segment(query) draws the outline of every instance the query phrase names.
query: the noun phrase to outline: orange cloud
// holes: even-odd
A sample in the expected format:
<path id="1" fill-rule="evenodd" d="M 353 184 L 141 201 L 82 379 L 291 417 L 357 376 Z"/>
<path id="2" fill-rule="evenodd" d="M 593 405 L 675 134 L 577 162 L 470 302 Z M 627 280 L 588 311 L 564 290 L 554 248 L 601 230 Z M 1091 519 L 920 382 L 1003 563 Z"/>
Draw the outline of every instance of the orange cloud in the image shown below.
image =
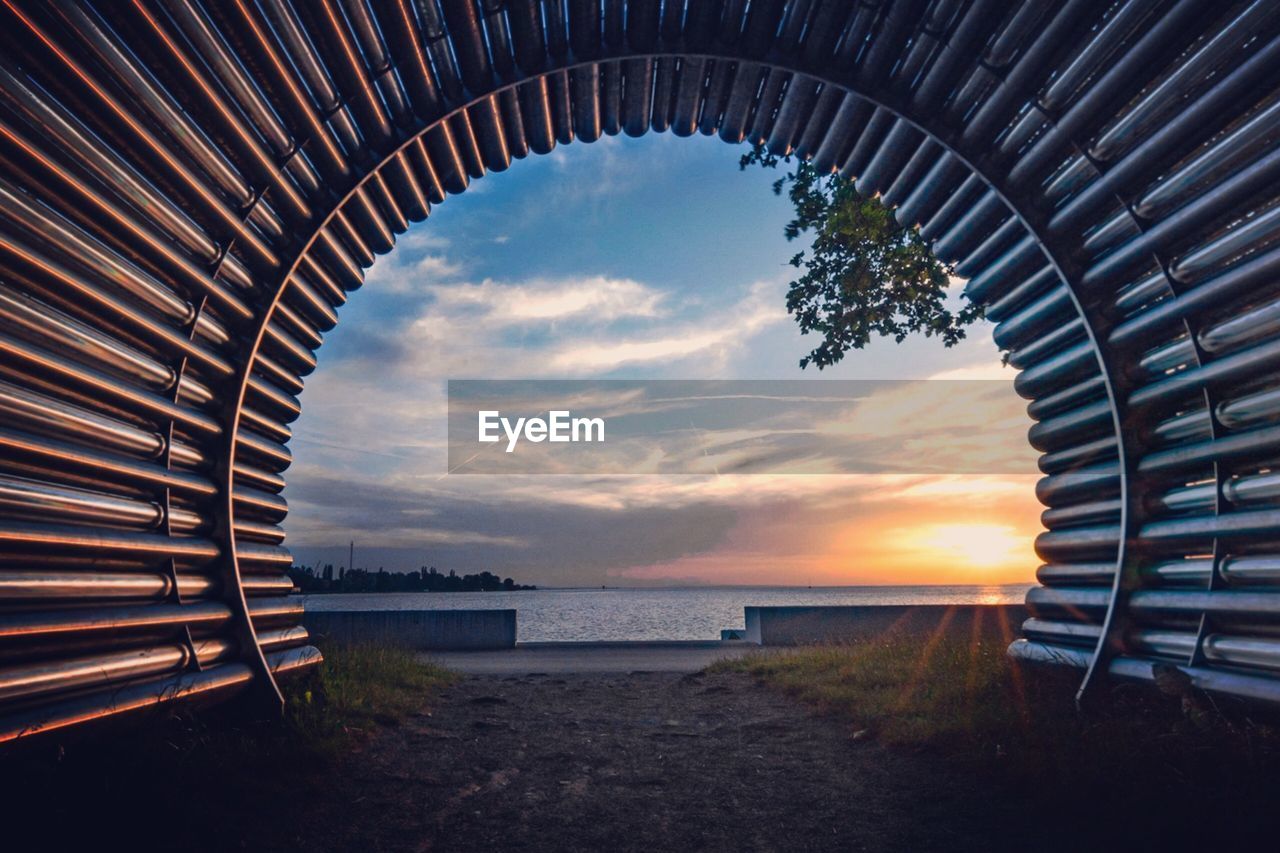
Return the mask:
<path id="1" fill-rule="evenodd" d="M 959 478 L 915 478 L 908 484 L 901 478 L 862 476 L 859 485 L 877 495 L 824 510 L 821 501 L 773 505 L 745 510 L 718 549 L 657 564 L 629 567 L 614 574 L 622 579 L 645 582 L 689 582 L 743 584 L 853 585 L 866 584 L 996 584 L 1032 582 L 1038 562 L 1033 550 L 1041 507 L 1034 497 L 1034 477 L 1009 475 Z"/>

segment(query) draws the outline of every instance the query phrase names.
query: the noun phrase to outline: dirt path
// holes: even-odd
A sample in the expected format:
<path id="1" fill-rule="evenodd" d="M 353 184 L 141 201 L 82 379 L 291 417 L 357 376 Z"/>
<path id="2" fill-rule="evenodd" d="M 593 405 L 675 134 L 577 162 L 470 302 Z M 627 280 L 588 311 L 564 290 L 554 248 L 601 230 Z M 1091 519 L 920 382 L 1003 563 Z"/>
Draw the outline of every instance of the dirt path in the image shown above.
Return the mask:
<path id="1" fill-rule="evenodd" d="M 296 815 L 299 834 L 290 841 L 315 849 L 493 851 L 503 850 L 710 851 L 785 850 L 989 850 L 1000 808 L 988 803 L 977 812 L 962 782 L 938 777 L 925 758 L 887 752 L 836 721 L 812 716 L 793 702 L 738 675 L 633 673 L 625 675 L 468 676 L 434 700 L 432 709 L 374 737 L 354 761 L 331 802 L 316 801 L 314 813 Z M 1027 849 L 1005 835 L 1011 847 Z"/>
<path id="2" fill-rule="evenodd" d="M 571 642 L 519 643 L 514 648 L 474 651 L 433 652 L 423 655 L 426 660 L 456 672 L 472 675 L 501 676 L 541 673 L 555 676 L 568 674 L 587 675 L 620 675 L 635 671 L 655 673 L 692 673 L 700 671 L 717 661 L 767 651 L 755 643 L 708 641 L 628 641 L 624 642 Z"/>

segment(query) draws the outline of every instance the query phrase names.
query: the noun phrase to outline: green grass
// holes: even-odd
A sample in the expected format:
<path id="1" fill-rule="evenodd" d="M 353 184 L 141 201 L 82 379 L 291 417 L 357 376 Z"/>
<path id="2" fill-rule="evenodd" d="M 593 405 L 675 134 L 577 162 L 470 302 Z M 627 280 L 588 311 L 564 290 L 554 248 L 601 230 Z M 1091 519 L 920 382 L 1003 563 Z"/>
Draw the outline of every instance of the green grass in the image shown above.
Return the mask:
<path id="1" fill-rule="evenodd" d="M 176 718 L 163 737 L 172 750 L 180 754 L 185 762 L 206 762 L 236 773 L 238 768 L 269 768 L 275 761 L 320 771 L 353 749 L 380 727 L 397 726 L 407 713 L 426 709 L 432 692 L 453 682 L 457 675 L 422 660 L 412 649 L 368 644 L 326 647 L 324 663 L 300 678 L 287 680 L 281 685 L 286 701 L 283 720 L 237 720 L 234 709 L 213 709 L 207 714 Z M 138 738 L 151 739 L 145 732 L 138 732 Z M 273 776 L 268 772 L 262 782 L 268 782 Z M 142 752 L 154 753 L 140 744 Z"/>
<path id="2" fill-rule="evenodd" d="M 1256 800 L 1260 790 L 1274 790 L 1280 761 L 1280 736 L 1274 724 L 1252 718 L 1250 708 L 1224 708 L 1207 697 L 1168 697 L 1146 685 L 1114 685 L 1102 703 L 1087 714 L 1077 713 L 1072 699 L 1081 674 L 1070 668 L 1020 665 L 1006 656 L 1007 639 L 997 633 L 976 635 L 966 631 L 923 636 L 897 635 L 849 645 L 818 646 L 750 655 L 716 664 L 715 670 L 741 672 L 849 725 L 853 732 L 898 749 L 932 753 L 1013 785 L 1046 784 L 1069 800 L 1086 790 L 1092 803 L 1100 792 L 1109 791 L 1123 802 L 1148 797 L 1170 803 L 1184 796 L 1204 804 Z"/>
<path id="3" fill-rule="evenodd" d="M 335 646 L 327 650 L 325 663 L 308 677 L 286 686 L 286 710 L 284 724 L 273 736 L 305 749 L 321 752 L 339 751 L 378 726 L 395 725 L 407 714 L 421 709 L 432 692 L 453 682 L 458 676 L 444 668 L 422 661 L 417 653 L 403 648 L 379 645 Z"/>
<path id="4" fill-rule="evenodd" d="M 1147 684 L 1109 684 L 1087 714 L 1077 713 L 1073 699 L 1081 673 L 1068 667 L 1017 664 L 1005 655 L 1012 626 L 951 625 L 937 632 L 901 631 L 859 643 L 764 651 L 714 665 L 714 671 L 742 673 L 843 723 L 860 742 L 876 742 L 927 775 L 922 779 L 969 792 L 984 820 L 1038 840 L 1025 849 L 1272 849 L 1280 831 L 1274 800 L 1280 785 L 1280 737 L 1275 716 L 1264 709 L 1184 691 L 1166 694 Z"/>
<path id="5" fill-rule="evenodd" d="M 838 714 L 883 742 L 913 746 L 946 744 L 959 738 L 1001 741 L 1026 722 L 1018 707 L 1017 688 L 1001 642 L 966 643 L 944 639 L 927 648 L 921 638 L 893 638 L 843 646 L 813 646 L 780 653 L 763 653 L 717 663 L 716 669 L 742 671 L 825 712 Z"/>

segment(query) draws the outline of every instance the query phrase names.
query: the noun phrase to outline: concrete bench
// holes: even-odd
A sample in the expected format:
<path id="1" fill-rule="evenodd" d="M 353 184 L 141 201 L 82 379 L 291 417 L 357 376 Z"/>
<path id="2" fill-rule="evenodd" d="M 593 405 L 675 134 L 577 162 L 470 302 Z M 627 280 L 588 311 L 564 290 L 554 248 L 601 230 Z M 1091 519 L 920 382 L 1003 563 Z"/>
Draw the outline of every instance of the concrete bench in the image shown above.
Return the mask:
<path id="1" fill-rule="evenodd" d="M 1015 637 L 1028 614 L 1024 605 L 894 605 L 745 607 L 745 640 L 765 646 L 780 646 L 848 642 L 863 640 L 890 632 L 926 633 L 936 629 L 949 612 L 952 626 L 971 625 L 975 618 L 981 618 L 994 627 L 1003 619 Z"/>

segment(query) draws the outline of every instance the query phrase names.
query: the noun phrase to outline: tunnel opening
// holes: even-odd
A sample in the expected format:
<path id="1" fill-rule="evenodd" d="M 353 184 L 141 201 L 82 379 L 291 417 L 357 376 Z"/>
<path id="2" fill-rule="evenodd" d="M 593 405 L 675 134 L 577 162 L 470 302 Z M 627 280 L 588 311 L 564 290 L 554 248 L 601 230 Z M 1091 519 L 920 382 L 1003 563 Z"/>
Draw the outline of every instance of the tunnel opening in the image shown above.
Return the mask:
<path id="1" fill-rule="evenodd" d="M 333 611 L 409 609 L 517 609 L 516 642 L 712 641 L 744 627 L 744 606 L 948 603 L 965 599 L 1020 605 L 1032 577 L 1041 506 L 1034 495 L 1037 466 L 1024 438 L 1030 422 L 984 326 L 975 328 L 959 350 L 921 335 L 906 346 L 886 340 L 833 369 L 798 371 L 795 361 L 814 344 L 798 333 L 783 304 L 794 246 L 783 234 L 792 203 L 771 193 L 774 171 L 741 172 L 736 151 L 712 138 L 699 143 L 652 135 L 642 140 L 609 137 L 524 166 L 479 193 L 438 208 L 375 263 L 322 352 L 293 428 L 288 539 L 312 631 L 324 635 Z M 475 407 L 537 418 L 563 407 L 598 419 L 609 440 L 597 448 L 533 445 L 527 437 L 476 445 Z M 922 587 L 914 590 L 826 589 L 870 584 Z M 540 591 L 502 591 L 502 577 Z M 564 180 L 575 174 L 591 175 L 586 187 Z M 696 244 L 684 239 L 695 228 L 706 235 Z M 483 593 L 481 571 L 497 575 Z"/>

